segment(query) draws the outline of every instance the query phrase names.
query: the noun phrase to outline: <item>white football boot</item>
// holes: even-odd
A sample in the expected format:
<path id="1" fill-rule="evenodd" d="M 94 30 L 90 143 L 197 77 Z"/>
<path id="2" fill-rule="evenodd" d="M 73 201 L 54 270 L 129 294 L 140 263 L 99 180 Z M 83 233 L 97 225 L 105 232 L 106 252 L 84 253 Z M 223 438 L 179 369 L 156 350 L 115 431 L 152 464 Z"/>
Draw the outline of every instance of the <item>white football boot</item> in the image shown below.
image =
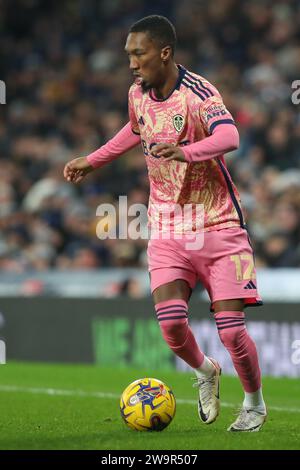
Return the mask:
<path id="1" fill-rule="evenodd" d="M 260 430 L 266 420 L 267 416 L 267 412 L 261 412 L 254 410 L 242 408 L 239 413 L 235 422 L 231 424 L 227 430 L 233 432 L 256 432 Z"/>
<path id="2" fill-rule="evenodd" d="M 194 387 L 198 387 L 199 391 L 198 410 L 200 420 L 206 424 L 210 424 L 214 422 L 218 416 L 220 408 L 219 391 L 219 384 L 221 372 L 221 369 L 218 363 L 213 359 L 209 358 L 215 367 L 215 373 L 210 377 L 205 377 L 197 378 Z"/>

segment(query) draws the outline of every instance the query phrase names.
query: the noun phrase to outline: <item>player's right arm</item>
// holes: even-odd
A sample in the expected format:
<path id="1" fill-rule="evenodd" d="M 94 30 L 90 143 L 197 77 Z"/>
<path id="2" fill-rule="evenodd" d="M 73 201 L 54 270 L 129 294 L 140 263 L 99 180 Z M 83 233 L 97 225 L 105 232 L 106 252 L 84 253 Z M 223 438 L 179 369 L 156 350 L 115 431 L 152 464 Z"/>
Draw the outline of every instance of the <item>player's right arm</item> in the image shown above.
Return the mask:
<path id="1" fill-rule="evenodd" d="M 64 176 L 68 182 L 80 183 L 86 175 L 95 169 L 101 167 L 114 160 L 140 143 L 140 136 L 133 132 L 131 122 L 129 122 L 110 140 L 104 145 L 92 153 L 85 157 L 82 157 L 72 160 L 65 165 L 64 172 Z"/>
<path id="2" fill-rule="evenodd" d="M 89 173 L 94 169 L 89 163 L 87 159 L 87 157 L 80 157 L 70 161 L 65 165 L 63 173 L 66 180 L 70 182 L 77 183 L 81 182 L 85 176 Z"/>

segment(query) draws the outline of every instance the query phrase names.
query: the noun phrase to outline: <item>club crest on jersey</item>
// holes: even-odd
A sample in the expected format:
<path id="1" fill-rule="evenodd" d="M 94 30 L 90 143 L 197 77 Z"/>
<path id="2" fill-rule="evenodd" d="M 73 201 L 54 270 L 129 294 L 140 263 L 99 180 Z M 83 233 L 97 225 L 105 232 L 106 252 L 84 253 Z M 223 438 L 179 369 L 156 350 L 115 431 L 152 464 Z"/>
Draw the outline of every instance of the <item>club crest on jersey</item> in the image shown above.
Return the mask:
<path id="1" fill-rule="evenodd" d="M 175 128 L 177 132 L 179 132 L 183 129 L 184 125 L 184 119 L 182 115 L 178 114 L 173 117 L 173 122 L 174 128 Z"/>

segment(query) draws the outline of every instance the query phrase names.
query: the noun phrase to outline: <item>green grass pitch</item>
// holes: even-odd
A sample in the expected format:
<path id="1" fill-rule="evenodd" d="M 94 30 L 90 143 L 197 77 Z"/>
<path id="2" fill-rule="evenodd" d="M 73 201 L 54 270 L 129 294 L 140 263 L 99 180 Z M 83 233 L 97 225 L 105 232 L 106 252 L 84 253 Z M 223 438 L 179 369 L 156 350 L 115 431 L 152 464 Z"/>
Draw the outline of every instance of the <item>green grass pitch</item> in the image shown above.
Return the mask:
<path id="1" fill-rule="evenodd" d="M 205 425 L 200 422 L 197 415 L 196 392 L 192 387 L 192 375 L 175 372 L 103 368 L 91 365 L 67 365 L 20 363 L 12 362 L 0 367 L 0 449 L 58 449 L 132 450 L 238 449 L 299 449 L 300 409 L 299 405 L 300 387 L 299 380 L 283 378 L 264 378 L 265 397 L 269 410 L 268 421 L 259 433 L 230 434 L 225 430 L 234 418 L 235 408 L 241 404 L 242 392 L 237 378 L 221 376 L 221 413 L 217 421 L 211 425 Z M 165 382 L 172 388 L 177 400 L 177 410 L 175 418 L 168 428 L 161 432 L 138 432 L 128 429 L 121 419 L 119 409 L 119 397 L 124 388 L 132 381 L 142 377 L 155 377 Z"/>

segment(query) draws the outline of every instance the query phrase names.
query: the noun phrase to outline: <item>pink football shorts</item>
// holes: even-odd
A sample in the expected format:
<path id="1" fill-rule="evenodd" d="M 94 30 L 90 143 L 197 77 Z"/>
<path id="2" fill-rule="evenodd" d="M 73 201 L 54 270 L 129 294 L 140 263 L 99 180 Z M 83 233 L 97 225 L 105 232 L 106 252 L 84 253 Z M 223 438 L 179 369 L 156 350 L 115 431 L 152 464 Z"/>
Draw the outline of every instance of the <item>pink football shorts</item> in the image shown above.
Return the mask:
<path id="1" fill-rule="evenodd" d="M 239 299 L 244 299 L 246 305 L 261 305 L 262 301 L 257 291 L 256 271 L 254 263 L 253 252 L 246 229 L 239 227 L 203 232 L 203 247 L 196 249 L 187 249 L 187 243 L 191 239 L 186 235 L 182 235 L 180 239 L 150 239 L 148 246 L 148 260 L 151 283 L 151 292 L 162 285 L 178 279 L 184 279 L 190 286 L 192 290 L 199 280 L 208 293 L 212 304 L 218 300 Z"/>

